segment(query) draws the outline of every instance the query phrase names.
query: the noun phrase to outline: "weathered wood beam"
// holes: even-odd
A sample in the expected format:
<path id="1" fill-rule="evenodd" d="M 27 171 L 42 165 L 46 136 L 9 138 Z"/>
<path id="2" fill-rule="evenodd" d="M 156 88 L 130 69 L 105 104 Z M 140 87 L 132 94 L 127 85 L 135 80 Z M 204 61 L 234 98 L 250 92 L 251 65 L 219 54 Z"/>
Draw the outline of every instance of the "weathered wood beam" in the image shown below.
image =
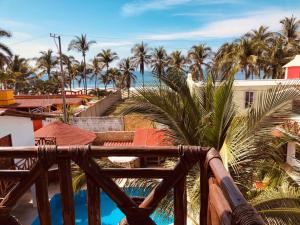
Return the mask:
<path id="1" fill-rule="evenodd" d="M 88 213 L 88 217 L 89 225 L 100 225 L 101 223 L 101 210 L 100 206 L 101 202 L 100 197 L 100 189 L 88 175 L 86 175 L 87 181 L 87 191 Z"/>
<path id="2" fill-rule="evenodd" d="M 67 160 L 60 160 L 58 163 L 60 181 L 60 185 L 62 204 L 62 208 L 63 214 L 64 224 L 71 225 L 75 225 L 75 218 L 74 205 L 73 192 L 72 181 L 71 168 L 71 164 L 70 160 L 66 159 Z"/>
<path id="3" fill-rule="evenodd" d="M 185 177 L 183 177 L 177 184 L 174 188 L 174 225 L 186 225 L 187 223 L 187 201 L 186 182 Z"/>
<path id="4" fill-rule="evenodd" d="M 17 180 L 24 179 L 30 174 L 30 170 L 0 170 L 0 179 L 3 180 Z"/>
<path id="5" fill-rule="evenodd" d="M 48 191 L 48 183 L 47 172 L 43 171 L 36 181 L 36 192 L 37 204 L 38 212 L 40 223 L 42 225 L 51 225 L 51 213 L 49 200 Z"/>

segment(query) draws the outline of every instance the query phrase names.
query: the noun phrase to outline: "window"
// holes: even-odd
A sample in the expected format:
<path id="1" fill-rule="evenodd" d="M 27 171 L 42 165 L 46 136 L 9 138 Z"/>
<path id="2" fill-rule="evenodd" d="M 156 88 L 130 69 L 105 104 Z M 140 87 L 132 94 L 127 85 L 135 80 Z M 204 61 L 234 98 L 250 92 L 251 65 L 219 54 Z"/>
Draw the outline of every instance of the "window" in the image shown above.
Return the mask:
<path id="1" fill-rule="evenodd" d="M 248 108 L 252 106 L 253 102 L 253 100 L 254 92 L 247 91 L 246 93 L 245 91 L 245 108 Z"/>

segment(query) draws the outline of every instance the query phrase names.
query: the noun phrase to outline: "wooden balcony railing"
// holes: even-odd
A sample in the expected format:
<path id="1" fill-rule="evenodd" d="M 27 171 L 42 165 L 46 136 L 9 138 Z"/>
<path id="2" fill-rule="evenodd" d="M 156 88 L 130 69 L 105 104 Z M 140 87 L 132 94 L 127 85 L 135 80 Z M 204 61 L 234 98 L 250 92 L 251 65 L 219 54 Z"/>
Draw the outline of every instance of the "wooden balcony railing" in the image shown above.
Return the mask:
<path id="1" fill-rule="evenodd" d="M 213 149 L 190 146 L 168 147 L 127 147 L 65 146 L 42 146 L 38 147 L 0 147 L 0 158 L 35 158 L 36 162 L 30 170 L 0 170 L 0 180 L 15 180 L 15 185 L 0 201 L 0 224 L 11 225 L 21 224 L 11 214 L 11 210 L 22 195 L 34 184 L 36 185 L 37 208 L 41 225 L 51 225 L 50 207 L 48 199 L 48 185 L 47 176 L 49 168 L 54 164 L 58 164 L 62 200 L 63 218 L 65 225 L 75 225 L 75 219 L 71 169 L 71 160 L 75 163 L 85 172 L 87 179 L 88 220 L 90 225 L 101 224 L 100 198 L 94 196 L 100 196 L 100 188 L 114 201 L 126 217 L 120 224 L 139 225 L 152 225 L 156 223 L 149 217 L 169 191 L 174 190 L 174 225 L 185 225 L 187 221 L 186 175 L 196 163 L 200 163 L 200 186 L 201 190 L 199 202 L 201 209 L 199 213 L 200 225 L 263 225 L 263 221 L 256 211 L 245 199 L 224 167 L 217 151 Z M 130 156 L 143 157 L 147 156 L 178 157 L 178 162 L 174 169 L 154 168 L 117 168 L 102 168 L 95 162 L 95 158 L 109 156 Z M 159 178 L 163 179 L 144 199 L 138 198 L 130 198 L 111 178 Z"/>

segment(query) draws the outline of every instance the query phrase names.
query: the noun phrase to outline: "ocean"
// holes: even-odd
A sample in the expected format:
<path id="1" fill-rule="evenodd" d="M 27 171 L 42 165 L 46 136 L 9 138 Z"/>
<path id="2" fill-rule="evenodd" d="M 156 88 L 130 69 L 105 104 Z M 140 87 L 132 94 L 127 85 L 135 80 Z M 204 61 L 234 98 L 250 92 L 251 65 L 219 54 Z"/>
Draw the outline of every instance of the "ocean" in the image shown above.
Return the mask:
<path id="1" fill-rule="evenodd" d="M 146 86 L 154 86 L 158 84 L 159 83 L 158 81 L 153 75 L 151 71 L 145 71 L 144 76 L 145 87 Z M 132 87 L 141 87 L 143 83 L 142 80 L 142 76 L 139 72 L 135 72 L 136 78 L 135 82 L 132 83 Z M 88 77 L 87 82 L 88 89 L 89 88 L 94 88 L 95 86 L 95 79 L 89 79 Z M 235 77 L 236 80 L 243 80 L 244 78 L 244 74 L 240 72 L 238 72 Z M 103 89 L 104 87 L 103 82 L 102 84 L 100 80 L 97 80 L 97 87 Z M 77 81 L 74 82 L 75 85 L 76 86 L 71 88 L 75 88 L 83 88 L 83 84 L 82 81 L 80 87 L 79 86 Z M 111 83 L 110 85 L 107 86 L 107 88 L 111 88 L 113 87 Z M 251 79 L 250 77 L 249 79 Z"/>

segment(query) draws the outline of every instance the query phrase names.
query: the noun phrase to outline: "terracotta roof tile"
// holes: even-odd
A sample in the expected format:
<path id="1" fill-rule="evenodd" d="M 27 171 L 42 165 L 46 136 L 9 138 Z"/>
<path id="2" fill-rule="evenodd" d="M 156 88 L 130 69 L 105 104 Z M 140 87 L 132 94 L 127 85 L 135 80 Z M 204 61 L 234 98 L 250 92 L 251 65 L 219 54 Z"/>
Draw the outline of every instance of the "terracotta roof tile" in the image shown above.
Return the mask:
<path id="1" fill-rule="evenodd" d="M 60 122 L 53 122 L 40 129 L 35 132 L 35 138 L 44 137 L 55 137 L 56 139 L 56 144 L 59 145 L 83 145 L 92 143 L 95 140 L 96 136 L 93 132 L 91 132 Z"/>

